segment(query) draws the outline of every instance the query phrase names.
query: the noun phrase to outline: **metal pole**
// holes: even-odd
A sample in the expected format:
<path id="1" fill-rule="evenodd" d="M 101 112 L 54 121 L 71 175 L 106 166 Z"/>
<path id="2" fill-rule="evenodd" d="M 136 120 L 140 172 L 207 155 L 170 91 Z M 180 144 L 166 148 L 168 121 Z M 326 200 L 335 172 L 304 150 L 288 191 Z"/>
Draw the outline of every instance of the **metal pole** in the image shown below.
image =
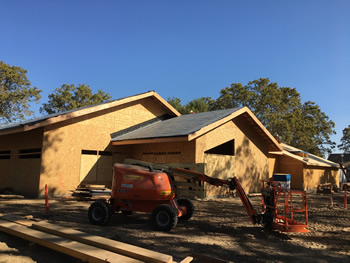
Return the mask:
<path id="1" fill-rule="evenodd" d="M 344 207 L 346 210 L 347 206 L 347 190 L 348 186 L 346 183 L 344 186 Z"/>
<path id="2" fill-rule="evenodd" d="M 333 194 L 331 191 L 330 200 L 330 207 L 333 207 Z"/>

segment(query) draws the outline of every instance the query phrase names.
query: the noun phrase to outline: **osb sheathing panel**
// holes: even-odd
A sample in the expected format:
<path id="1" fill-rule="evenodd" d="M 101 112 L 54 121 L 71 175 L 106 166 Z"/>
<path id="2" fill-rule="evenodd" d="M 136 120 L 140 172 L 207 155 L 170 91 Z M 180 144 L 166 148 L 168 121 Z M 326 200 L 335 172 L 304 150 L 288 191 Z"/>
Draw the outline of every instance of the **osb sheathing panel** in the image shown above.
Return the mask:
<path id="1" fill-rule="evenodd" d="M 102 183 L 103 184 L 111 184 L 111 180 L 113 172 L 113 160 L 112 156 L 100 156 L 99 158 L 98 156 L 97 167 L 97 181 Z"/>
<path id="2" fill-rule="evenodd" d="M 287 156 L 280 156 L 282 157 L 278 157 L 278 165 L 279 169 L 274 172 L 279 173 L 291 174 L 291 188 L 296 189 L 304 189 L 303 167 L 303 163 Z"/>
<path id="3" fill-rule="evenodd" d="M 235 176 L 235 157 L 233 156 L 210 154 L 205 154 L 204 158 L 204 162 L 206 163 L 205 169 L 205 173 L 213 177 L 217 178 L 226 179 L 231 178 Z M 205 184 L 206 197 L 210 197 L 227 196 L 229 195 L 229 189 L 225 187 L 219 187 L 213 186 L 209 184 Z"/>
<path id="4" fill-rule="evenodd" d="M 19 150 L 26 149 L 36 149 L 42 147 L 43 129 L 39 128 L 31 131 L 0 136 L 0 151 L 11 151 L 11 159 L 0 160 L 0 189 L 7 188 L 11 188 L 15 191 L 25 194 L 32 194 L 34 195 L 38 193 L 38 183 L 40 172 L 40 158 L 36 159 L 19 159 L 18 156 Z"/>
<path id="5" fill-rule="evenodd" d="M 277 157 L 269 156 L 269 178 L 271 178 L 275 172 L 279 170 L 277 159 Z"/>
<path id="6" fill-rule="evenodd" d="M 195 163 L 195 141 L 189 142 L 182 142 L 160 143 L 147 144 L 131 145 L 129 147 L 130 151 L 130 155 L 128 158 L 149 162 L 158 163 Z M 114 147 L 117 151 L 118 146 Z"/>
<path id="7" fill-rule="evenodd" d="M 315 189 L 320 184 L 324 184 L 329 183 L 339 185 L 339 173 L 337 168 L 333 168 L 311 167 L 306 167 L 305 165 L 304 174 L 304 189 L 306 190 L 311 189 Z"/>
<path id="8" fill-rule="evenodd" d="M 260 139 L 262 138 L 253 133 L 251 127 L 243 119 L 238 119 L 233 120 L 237 127 L 235 130 L 235 154 L 236 158 L 235 162 L 236 168 L 236 174 L 246 192 L 259 192 L 261 185 L 261 180 L 269 178 L 269 161 L 267 147 Z"/>
<path id="9" fill-rule="evenodd" d="M 0 190 L 7 188 L 12 186 L 11 181 L 11 161 L 13 160 L 9 159 L 0 159 Z"/>
<path id="10" fill-rule="evenodd" d="M 204 152 L 214 147 L 222 144 L 233 139 L 234 139 L 235 151 L 234 162 L 230 164 L 229 163 L 225 164 L 227 169 L 234 172 L 235 176 L 237 176 L 246 192 L 258 192 L 261 183 L 260 180 L 268 178 L 269 172 L 269 162 L 267 154 L 267 146 L 260 142 L 262 138 L 251 132 L 251 127 L 242 119 L 236 120 L 237 118 L 196 139 L 196 162 L 200 163 L 204 161 Z M 212 173 L 217 174 L 221 178 L 220 167 L 218 172 L 212 170 Z M 215 164 L 207 163 L 208 166 L 215 166 Z"/>
<path id="11" fill-rule="evenodd" d="M 98 155 L 82 154 L 81 156 L 80 171 L 80 182 L 84 184 L 97 184 L 95 183 L 111 186 L 111 177 L 113 170 L 112 171 L 113 165 L 113 156 L 102 156 Z"/>
<path id="12" fill-rule="evenodd" d="M 41 162 L 40 158 L 36 159 L 18 159 L 15 169 L 15 174 L 16 182 L 13 183 L 13 188 L 15 192 L 21 193 L 34 196 L 38 194 L 39 189 L 38 189 L 40 174 L 40 166 Z"/>
<path id="13" fill-rule="evenodd" d="M 95 155 L 87 155 L 83 154 L 81 155 L 80 170 L 80 182 L 96 182 L 97 180 L 97 162 L 98 158 L 97 154 Z"/>
<path id="14" fill-rule="evenodd" d="M 153 103 L 151 99 L 147 98 L 137 102 L 130 103 L 87 115 L 82 117 L 75 118 L 56 124 L 45 127 L 43 147 L 43 155 L 42 170 L 40 184 L 40 190 L 48 183 L 51 193 L 56 195 L 67 194 L 70 190 L 74 189 L 79 185 L 81 177 L 80 172 L 83 171 L 89 173 L 86 167 L 80 167 L 86 163 L 81 161 L 81 150 L 108 151 L 112 151 L 112 147 L 110 144 L 110 134 L 130 127 L 154 118 L 161 115 L 165 114 L 165 108 Z M 87 162 L 86 166 L 91 167 L 91 163 Z M 112 179 L 112 169 L 110 177 Z M 103 179 L 105 182 L 105 175 Z"/>
<path id="15" fill-rule="evenodd" d="M 196 163 L 203 163 L 205 155 L 205 151 L 206 151 L 234 139 L 235 137 L 236 128 L 235 124 L 231 121 L 230 121 L 225 124 L 224 124 L 196 139 Z M 236 149 L 236 144 L 235 147 Z"/>
<path id="16" fill-rule="evenodd" d="M 0 136 L 0 151 L 7 150 L 11 150 L 11 154 L 17 154 L 20 149 L 42 148 L 43 128 L 39 128 L 37 129 L 29 131 L 5 135 Z"/>

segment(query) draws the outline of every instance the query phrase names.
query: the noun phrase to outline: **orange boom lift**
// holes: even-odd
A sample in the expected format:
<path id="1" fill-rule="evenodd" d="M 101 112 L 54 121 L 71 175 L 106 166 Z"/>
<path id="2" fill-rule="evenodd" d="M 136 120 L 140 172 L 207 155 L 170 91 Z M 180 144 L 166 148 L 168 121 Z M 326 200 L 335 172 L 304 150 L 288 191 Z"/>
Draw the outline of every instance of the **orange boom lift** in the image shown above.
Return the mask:
<path id="1" fill-rule="evenodd" d="M 119 212 L 126 214 L 132 213 L 133 211 L 146 212 L 151 213 L 152 222 L 156 230 L 168 231 L 177 225 L 178 220 L 189 220 L 192 216 L 194 212 L 194 205 L 189 199 L 183 198 L 176 199 L 172 181 L 170 176 L 165 172 L 157 170 L 153 170 L 152 166 L 146 167 L 123 164 L 115 164 L 114 169 L 112 185 L 112 197 L 108 200 L 99 200 L 91 204 L 88 213 L 89 219 L 92 224 L 101 225 L 107 224 L 113 214 Z M 215 186 L 222 186 L 227 187 L 231 190 L 236 190 L 243 204 L 250 219 L 253 224 L 262 224 L 265 228 L 274 229 L 284 232 L 308 232 L 308 220 L 307 213 L 306 192 L 300 191 L 283 189 L 278 182 L 268 181 L 263 181 L 261 190 L 262 196 L 262 212 L 258 213 L 253 207 L 248 197 L 242 187 L 239 181 L 236 177 L 226 180 L 210 177 L 204 174 L 179 168 L 175 168 L 173 172 L 179 172 L 194 175 L 195 180 L 203 181 Z M 293 218 L 296 213 L 303 213 L 305 222 L 301 223 Z M 295 207 L 293 201 L 296 196 L 301 197 L 301 207 Z"/>

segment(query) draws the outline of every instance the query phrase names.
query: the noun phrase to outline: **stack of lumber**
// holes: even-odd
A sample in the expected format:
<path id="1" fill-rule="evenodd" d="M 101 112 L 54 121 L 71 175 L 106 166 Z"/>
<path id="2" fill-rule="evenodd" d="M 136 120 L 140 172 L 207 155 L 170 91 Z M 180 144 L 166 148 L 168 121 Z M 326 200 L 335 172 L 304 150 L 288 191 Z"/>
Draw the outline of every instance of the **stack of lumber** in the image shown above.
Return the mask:
<path id="1" fill-rule="evenodd" d="M 44 222 L 37 222 L 29 220 L 12 215 L 4 215 L 0 217 L 0 231 L 4 232 L 38 244 L 79 259 L 85 262 L 106 262 L 137 263 L 144 262 L 151 263 L 170 263 L 174 262 L 172 256 L 135 246 L 86 233 L 79 231 Z M 192 257 L 188 257 L 181 262 L 183 263 L 192 261 Z"/>
<path id="2" fill-rule="evenodd" d="M 202 165 L 196 164 L 180 164 L 182 163 L 164 164 L 153 163 L 132 159 L 125 159 L 124 162 L 126 164 L 137 165 L 145 167 L 151 167 L 154 169 L 162 171 L 166 173 L 171 177 L 175 192 L 177 198 L 181 197 L 185 197 L 193 199 L 196 198 L 205 198 L 204 183 L 197 180 L 197 176 L 190 173 L 181 172 L 176 170 L 176 168 L 180 168 L 192 170 L 200 172 L 204 172 Z"/>
<path id="3" fill-rule="evenodd" d="M 335 184 L 327 183 L 329 184 L 322 184 L 318 185 L 316 193 L 319 194 L 330 194 L 334 192 L 338 192 L 338 190 L 339 190 L 337 185 Z"/>
<path id="4" fill-rule="evenodd" d="M 78 198 L 76 199 L 84 200 L 88 200 L 105 199 L 109 199 L 111 196 L 111 190 L 106 187 L 107 186 L 101 185 L 81 185 L 73 191 L 72 196 Z"/>

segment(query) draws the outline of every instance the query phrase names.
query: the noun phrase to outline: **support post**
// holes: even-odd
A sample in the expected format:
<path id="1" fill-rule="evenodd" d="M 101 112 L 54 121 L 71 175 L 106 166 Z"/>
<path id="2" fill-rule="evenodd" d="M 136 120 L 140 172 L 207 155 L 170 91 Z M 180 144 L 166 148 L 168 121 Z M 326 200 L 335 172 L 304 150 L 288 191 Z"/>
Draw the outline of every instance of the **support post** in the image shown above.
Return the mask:
<path id="1" fill-rule="evenodd" d="M 344 208 L 347 209 L 347 190 L 348 186 L 346 183 L 344 186 Z"/>
<path id="2" fill-rule="evenodd" d="M 333 194 L 331 191 L 330 198 L 330 206 L 332 209 L 333 205 Z"/>

